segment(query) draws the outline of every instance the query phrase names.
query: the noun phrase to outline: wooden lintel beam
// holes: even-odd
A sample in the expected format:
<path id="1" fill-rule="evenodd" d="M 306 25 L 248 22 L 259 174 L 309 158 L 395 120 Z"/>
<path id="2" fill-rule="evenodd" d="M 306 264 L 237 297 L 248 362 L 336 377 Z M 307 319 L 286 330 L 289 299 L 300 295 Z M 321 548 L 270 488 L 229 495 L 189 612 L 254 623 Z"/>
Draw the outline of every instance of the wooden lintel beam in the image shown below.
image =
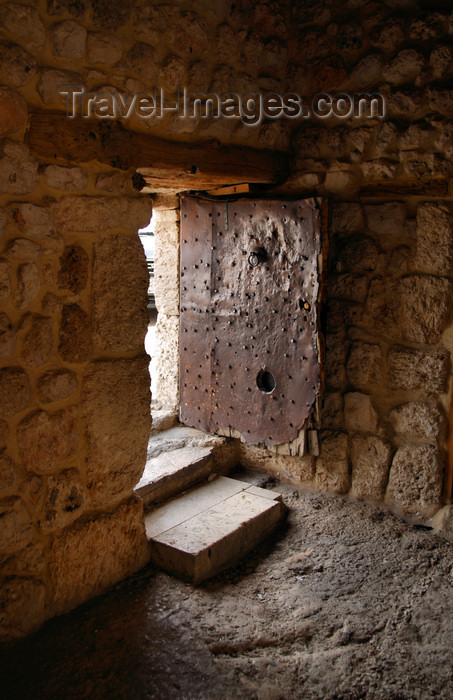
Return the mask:
<path id="1" fill-rule="evenodd" d="M 122 169 L 133 167 L 142 174 L 149 185 L 163 186 L 182 189 L 203 189 L 242 182 L 272 184 L 284 181 L 288 171 L 288 157 L 286 153 L 239 146 L 224 146 L 215 141 L 191 143 L 173 142 L 154 136 L 126 129 L 121 123 L 98 119 L 70 118 L 60 112 L 39 111 L 31 113 L 25 141 L 35 156 L 60 164 L 88 162 L 94 160 Z"/>

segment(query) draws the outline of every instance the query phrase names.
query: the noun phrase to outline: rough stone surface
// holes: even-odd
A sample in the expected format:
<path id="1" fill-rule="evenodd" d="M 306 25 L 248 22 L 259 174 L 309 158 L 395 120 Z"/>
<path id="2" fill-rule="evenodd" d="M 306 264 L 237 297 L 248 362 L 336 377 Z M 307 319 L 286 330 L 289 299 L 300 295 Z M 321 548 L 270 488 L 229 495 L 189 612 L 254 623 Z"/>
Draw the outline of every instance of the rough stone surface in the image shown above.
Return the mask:
<path id="1" fill-rule="evenodd" d="M 407 437 L 426 439 L 432 441 L 438 440 L 440 434 L 443 430 L 445 426 L 445 415 L 441 407 L 437 404 L 418 401 L 413 401 L 401 405 L 392 410 L 389 417 L 392 426 L 396 432 Z"/>
<path id="2" fill-rule="evenodd" d="M 8 455 L 2 452 L 0 455 L 0 490 L 4 490 L 10 488 L 14 484 L 16 477 L 16 467 L 14 463 L 8 456 Z"/>
<path id="3" fill-rule="evenodd" d="M 16 304 L 19 309 L 25 309 L 29 307 L 40 292 L 41 286 L 41 282 L 39 269 L 35 263 L 24 263 L 18 268 L 17 275 L 17 288 L 15 294 L 15 298 Z"/>
<path id="4" fill-rule="evenodd" d="M 331 389 L 343 389 L 346 379 L 345 365 L 348 349 L 348 344 L 341 338 L 328 334 L 326 344 L 326 384 Z"/>
<path id="5" fill-rule="evenodd" d="M 67 470 L 55 475 L 50 476 L 46 479 L 47 495 L 44 505 L 44 510 L 39 522 L 40 527 L 46 531 L 50 531 L 59 530 L 67 526 L 79 517 L 83 511 L 86 499 L 86 493 L 79 474 L 75 469 Z"/>
<path id="6" fill-rule="evenodd" d="M 323 428 L 337 430 L 343 428 L 344 421 L 343 404 L 343 396 L 339 393 L 325 393 L 322 402 L 322 424 Z"/>
<path id="7" fill-rule="evenodd" d="M 90 359 L 92 352 L 92 344 L 91 321 L 87 313 L 81 307 L 76 304 L 63 305 L 62 312 L 61 323 L 59 331 L 59 353 L 64 360 L 74 363 L 84 362 Z"/>
<path id="8" fill-rule="evenodd" d="M 336 203 L 333 205 L 332 220 L 332 231 L 336 233 L 345 233 L 349 234 L 362 231 L 364 224 L 363 209 L 359 204 L 347 202 L 348 203 Z"/>
<path id="9" fill-rule="evenodd" d="M 145 227 L 151 219 L 152 207 L 151 199 L 144 197 L 139 198 L 121 197 L 102 197 L 64 196 L 53 207 L 55 221 L 58 228 L 62 231 L 80 231 L 95 232 L 104 231 L 113 227 L 121 229 L 131 230 Z"/>
<path id="10" fill-rule="evenodd" d="M 87 483 L 93 503 L 102 504 L 118 501 L 130 492 L 139 480 L 145 465 L 147 444 L 151 425 L 148 363 L 146 356 L 132 360 L 102 361 L 91 364 L 85 372 L 82 391 L 82 415 L 87 453 L 86 463 Z"/>
<path id="11" fill-rule="evenodd" d="M 65 191 L 82 190 L 87 186 L 88 180 L 88 175 L 86 171 L 79 167 L 65 167 L 54 165 L 48 165 L 44 171 L 44 178 L 49 187 L 56 189 Z"/>
<path id="12" fill-rule="evenodd" d="M 44 403 L 48 403 L 64 399 L 68 397 L 76 391 L 78 384 L 77 379 L 77 375 L 73 372 L 69 370 L 51 370 L 40 377 L 37 383 L 38 393 L 39 399 Z"/>
<path id="13" fill-rule="evenodd" d="M 10 318 L 4 313 L 0 313 L 0 360 L 3 361 L 8 359 L 14 351 L 16 343 L 16 332 Z"/>
<path id="14" fill-rule="evenodd" d="M 66 20 L 54 26 L 52 30 L 52 45 L 54 55 L 75 59 L 79 59 L 83 58 L 87 34 L 86 29 L 80 24 L 71 20 Z"/>
<path id="15" fill-rule="evenodd" d="M 378 425 L 378 416 L 373 406 L 370 396 L 357 392 L 350 392 L 345 394 L 344 398 L 345 410 L 345 421 L 346 429 L 351 432 L 376 432 Z"/>
<path id="16" fill-rule="evenodd" d="M 155 228 L 155 262 L 154 285 L 156 302 L 156 306 L 159 312 L 168 315 L 179 315 L 179 228 L 177 224 L 169 225 L 159 224 L 159 215 L 163 212 L 158 212 L 155 216 L 158 222 Z"/>
<path id="17" fill-rule="evenodd" d="M 32 575 L 42 574 L 45 568 L 45 554 L 43 544 L 39 541 L 33 541 L 18 552 L 8 556 L 5 559 L 1 556 L 0 570 L 1 574 L 6 576 L 25 575 Z"/>
<path id="18" fill-rule="evenodd" d="M 9 426 L 6 420 L 0 419 L 0 447 L 2 447 L 3 448 L 6 444 L 8 440 L 9 436 Z"/>
<path id="19" fill-rule="evenodd" d="M 7 577 L 0 587 L 0 635 L 2 639 L 9 640 L 29 633 L 36 629 L 43 623 L 47 616 L 45 601 L 46 592 L 44 583 L 38 580 L 20 577 Z"/>
<path id="20" fill-rule="evenodd" d="M 404 205 L 398 202 L 391 202 L 386 204 L 376 205 L 369 205 L 364 207 L 366 222 L 368 229 L 373 232 L 379 234 L 387 234 L 396 235 L 401 234 L 404 225 L 406 214 Z"/>
<path id="21" fill-rule="evenodd" d="M 453 542 L 453 505 L 447 505 L 442 508 L 435 514 L 430 523 L 435 529 L 438 532 L 447 539 Z"/>
<path id="22" fill-rule="evenodd" d="M 27 84 L 33 78 L 36 73 L 36 60 L 33 56 L 20 46 L 13 44 L 9 44 L 0 48 L 0 68 L 3 81 L 15 87 L 21 87 Z"/>
<path id="23" fill-rule="evenodd" d="M 15 259 L 21 259 L 36 260 L 42 253 L 41 247 L 36 243 L 24 238 L 19 238 L 11 241 L 8 245 L 7 252 L 9 257 Z"/>
<path id="24" fill-rule="evenodd" d="M 64 86 L 79 86 L 86 87 L 83 77 L 79 74 L 67 72 L 62 70 L 44 69 L 41 74 L 40 80 L 37 85 L 37 90 L 43 102 L 47 106 L 53 106 L 62 109 L 66 107 L 66 95 L 63 94 Z"/>
<path id="25" fill-rule="evenodd" d="M 23 501 L 19 498 L 15 497 L 0 500 L 0 520 L 1 524 L 0 533 L 0 551 L 8 553 L 16 551 L 29 543 L 33 536 L 34 531 L 34 527 L 29 514 Z"/>
<path id="26" fill-rule="evenodd" d="M 54 586 L 54 604 L 57 612 L 64 612 L 76 606 L 88 598 L 104 591 L 118 581 L 144 566 L 149 557 L 148 549 L 142 515 L 142 504 L 135 500 L 131 500 L 110 514 L 73 525 L 55 537 L 52 547 L 52 560 L 50 568 Z M 95 560 L 96 566 L 92 567 Z"/>
<path id="27" fill-rule="evenodd" d="M 137 235 L 118 235 L 106 234 L 98 237 L 94 244 L 94 260 L 92 286 L 93 294 L 93 338 L 95 346 L 100 349 L 117 352 L 142 351 L 148 321 L 147 302 L 148 275 L 143 248 Z"/>
<path id="28" fill-rule="evenodd" d="M 158 316 L 156 331 L 156 353 L 151 366 L 151 370 L 153 378 L 155 377 L 155 391 L 152 399 L 169 409 L 173 409 L 179 404 L 179 386 L 178 382 L 179 370 L 179 317 L 175 316 L 168 316 L 161 313 Z"/>
<path id="29" fill-rule="evenodd" d="M 27 118 L 27 107 L 26 102 L 23 97 L 16 92 L 8 88 L 0 87 L 0 137 L 10 132 L 15 131 L 23 126 Z"/>
<path id="30" fill-rule="evenodd" d="M 51 357 L 53 346 L 53 324 L 50 318 L 35 318 L 23 341 L 21 355 L 25 365 L 37 367 L 47 362 Z"/>
<path id="31" fill-rule="evenodd" d="M 0 21 L 5 28 L 14 38 L 19 39 L 23 42 L 31 49 L 37 49 L 44 45 L 46 36 L 45 29 L 38 12 L 35 8 L 12 2 L 3 4 L 0 8 Z"/>
<path id="32" fill-rule="evenodd" d="M 398 85 L 412 81 L 419 75 L 424 64 L 424 59 L 422 55 L 413 49 L 408 49 L 400 52 L 387 68 L 385 68 L 383 73 L 384 79 L 394 85 Z"/>
<path id="33" fill-rule="evenodd" d="M 453 248 L 453 231 L 452 218 L 445 206 L 441 204 L 428 203 L 418 208 L 417 215 L 417 238 L 415 255 L 411 262 L 413 269 L 428 273 L 442 275 L 451 275 Z"/>
<path id="34" fill-rule="evenodd" d="M 30 387 L 27 375 L 23 369 L 14 367 L 7 367 L 0 370 L 0 415 L 7 417 L 14 415 L 24 409 L 28 404 L 30 396 Z"/>
<path id="35" fill-rule="evenodd" d="M 418 350 L 400 347 L 391 348 L 388 359 L 389 373 L 389 381 L 391 389 L 421 389 L 430 393 L 434 392 L 443 393 L 446 389 L 450 365 L 449 354 L 444 348 L 438 348 L 431 350 Z"/>
<path id="36" fill-rule="evenodd" d="M 437 446 L 429 445 L 406 444 L 397 449 L 392 463 L 386 495 L 386 501 L 400 509 L 404 514 L 422 517 L 431 517 L 441 505 L 442 480 L 443 470 L 441 457 Z"/>
<path id="37" fill-rule="evenodd" d="M 337 240 L 338 253 L 337 256 L 337 272 L 369 273 L 375 271 L 379 265 L 380 250 L 377 244 L 369 236 L 355 235 L 345 239 Z"/>
<path id="38" fill-rule="evenodd" d="M 86 286 L 88 278 L 88 274 L 89 260 L 87 252 L 80 245 L 72 245 L 65 248 L 60 259 L 60 269 L 58 275 L 58 283 L 59 287 L 66 289 L 75 294 L 79 294 Z"/>
<path id="39" fill-rule="evenodd" d="M 391 446 L 377 437 L 373 436 L 364 437 L 357 436 L 352 439 L 351 450 L 352 472 L 351 495 L 355 497 L 374 500 L 382 500 L 386 486 L 392 451 Z"/>
<path id="40" fill-rule="evenodd" d="M 31 157 L 29 149 L 24 145 L 7 140 L 0 144 L 0 190 L 5 193 L 9 194 L 20 195 L 30 193 L 35 187 L 38 181 L 38 164 L 36 160 Z"/>
<path id="41" fill-rule="evenodd" d="M 11 291 L 11 277 L 10 266 L 8 260 L 1 259 L 0 262 L 0 299 L 2 300 L 8 297 Z"/>
<path id="42" fill-rule="evenodd" d="M 98 33 L 88 35 L 87 46 L 87 55 L 89 63 L 96 64 L 105 64 L 112 65 L 121 59 L 123 52 L 123 45 L 120 39 L 117 36 Z"/>
<path id="43" fill-rule="evenodd" d="M 317 488 L 341 493 L 345 493 L 349 490 L 350 484 L 349 467 L 347 451 L 348 445 L 348 439 L 346 434 L 339 432 L 328 434 L 322 439 L 320 455 L 317 460 L 314 483 Z"/>
<path id="44" fill-rule="evenodd" d="M 347 375 L 349 380 L 353 386 L 359 389 L 365 389 L 373 386 L 380 382 L 382 375 L 382 354 L 380 346 L 360 341 L 354 341 L 351 346 L 351 350 L 349 356 L 346 367 Z"/>
<path id="45" fill-rule="evenodd" d="M 44 411 L 36 411 L 22 421 L 17 428 L 17 439 L 22 462 L 26 469 L 41 474 L 52 473 L 58 470 L 61 461 L 73 454 L 77 446 L 78 439 L 77 428 L 77 409 L 73 406 L 54 413 L 48 413 Z"/>

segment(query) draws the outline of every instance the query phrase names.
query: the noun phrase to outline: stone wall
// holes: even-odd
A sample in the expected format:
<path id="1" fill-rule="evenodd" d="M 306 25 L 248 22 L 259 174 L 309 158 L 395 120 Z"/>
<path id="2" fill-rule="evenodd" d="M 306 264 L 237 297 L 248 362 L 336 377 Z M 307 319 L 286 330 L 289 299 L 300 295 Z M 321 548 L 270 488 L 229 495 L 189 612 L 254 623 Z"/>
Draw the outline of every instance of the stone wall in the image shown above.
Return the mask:
<path id="1" fill-rule="evenodd" d="M 37 160 L 24 143 L 30 110 L 65 110 L 59 87 L 73 83 L 97 91 L 141 92 L 162 85 L 170 95 L 179 84 L 198 91 L 291 91 L 308 97 L 320 91 L 378 90 L 387 97 L 388 115 L 383 121 L 267 121 L 253 128 L 229 119 L 181 121 L 169 112 L 163 121 L 131 119 L 122 126 L 186 141 L 217 137 L 221 142 L 292 150 L 292 172 L 280 194 L 329 196 L 332 214 L 329 268 L 326 375 L 320 457 L 295 458 L 242 448 L 242 459 L 300 483 L 387 502 L 413 516 L 427 518 L 441 505 L 453 341 L 450 303 L 451 259 L 452 53 L 453 17 L 448 10 L 402 0 L 299 3 L 185 0 L 160 5 L 126 0 L 27 0 L 0 3 L 0 344 L 1 534 L 0 636 L 8 638 L 29 632 L 52 615 L 67 610 L 141 566 L 148 558 L 141 509 L 132 494 L 144 465 L 149 427 L 149 381 L 143 343 L 146 326 L 146 264 L 136 232 L 150 220 L 151 202 L 132 187 L 133 172 L 105 167 L 97 162 L 60 162 L 49 141 L 49 157 Z M 174 204 L 158 207 L 157 246 L 176 262 L 176 242 L 166 225 L 177 221 Z M 161 334 L 174 333 L 177 297 L 162 309 Z"/>

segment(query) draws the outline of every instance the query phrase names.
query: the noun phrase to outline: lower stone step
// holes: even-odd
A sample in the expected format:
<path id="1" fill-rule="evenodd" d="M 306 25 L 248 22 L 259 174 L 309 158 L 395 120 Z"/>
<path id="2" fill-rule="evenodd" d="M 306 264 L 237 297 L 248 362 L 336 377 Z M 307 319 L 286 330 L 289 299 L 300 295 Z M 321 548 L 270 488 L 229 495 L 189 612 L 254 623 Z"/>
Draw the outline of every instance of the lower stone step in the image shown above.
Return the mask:
<path id="1" fill-rule="evenodd" d="M 260 488 L 228 477 L 216 476 L 214 479 L 178 497 L 156 509 L 145 517 L 147 535 L 150 541 L 152 561 L 162 569 L 185 580 L 196 584 L 237 563 L 256 546 L 271 534 L 284 517 L 286 509 L 278 492 Z"/>

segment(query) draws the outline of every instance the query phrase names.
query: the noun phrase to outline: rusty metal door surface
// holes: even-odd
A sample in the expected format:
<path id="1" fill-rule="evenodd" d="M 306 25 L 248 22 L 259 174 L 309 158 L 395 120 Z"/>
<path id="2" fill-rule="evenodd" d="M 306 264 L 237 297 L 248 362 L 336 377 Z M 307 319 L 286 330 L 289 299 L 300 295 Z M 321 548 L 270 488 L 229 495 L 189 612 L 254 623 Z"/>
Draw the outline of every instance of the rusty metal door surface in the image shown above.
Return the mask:
<path id="1" fill-rule="evenodd" d="M 264 200 L 213 201 L 187 197 L 181 201 L 181 270 L 180 390 L 182 423 L 210 432 L 231 428 L 238 430 L 249 444 L 277 445 L 293 440 L 312 411 L 320 386 L 320 370 L 317 339 L 318 319 L 318 257 L 321 252 L 321 215 L 315 200 L 286 201 Z"/>

